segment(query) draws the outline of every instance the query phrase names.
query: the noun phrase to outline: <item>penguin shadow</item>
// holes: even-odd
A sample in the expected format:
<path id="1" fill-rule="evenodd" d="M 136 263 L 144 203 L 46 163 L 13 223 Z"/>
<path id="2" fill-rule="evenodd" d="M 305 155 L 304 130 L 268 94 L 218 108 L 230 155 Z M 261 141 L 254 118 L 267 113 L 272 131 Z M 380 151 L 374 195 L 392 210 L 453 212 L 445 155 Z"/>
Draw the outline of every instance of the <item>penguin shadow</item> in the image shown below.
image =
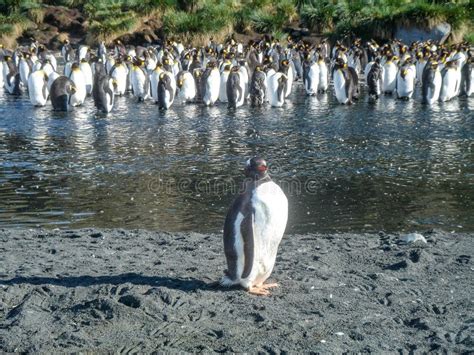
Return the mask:
<path id="1" fill-rule="evenodd" d="M 142 285 L 154 287 L 162 287 L 189 292 L 200 290 L 228 290 L 221 288 L 219 282 L 207 282 L 193 278 L 168 277 L 160 276 L 147 276 L 134 273 L 126 273 L 117 275 L 92 276 L 88 275 L 64 277 L 24 277 L 20 276 L 7 280 L 0 280 L 0 286 L 29 285 L 41 286 L 48 285 L 60 286 L 69 288 L 97 286 L 104 285 L 119 285 L 127 283 L 135 285 Z"/>

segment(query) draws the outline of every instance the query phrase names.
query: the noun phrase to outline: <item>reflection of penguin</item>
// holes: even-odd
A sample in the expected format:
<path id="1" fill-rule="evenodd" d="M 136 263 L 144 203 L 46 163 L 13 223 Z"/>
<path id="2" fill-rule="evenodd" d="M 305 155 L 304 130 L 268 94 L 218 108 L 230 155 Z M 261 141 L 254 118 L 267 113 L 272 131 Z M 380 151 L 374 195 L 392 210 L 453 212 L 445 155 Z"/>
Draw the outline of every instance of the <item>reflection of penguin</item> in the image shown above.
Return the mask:
<path id="1" fill-rule="evenodd" d="M 177 80 L 177 85 L 180 90 L 179 94 L 185 102 L 191 102 L 195 99 L 196 95 L 196 88 L 195 81 L 191 73 L 187 71 L 180 71 L 182 72 L 178 73 Z"/>
<path id="2" fill-rule="evenodd" d="M 446 63 L 445 67 L 442 72 L 442 82 L 439 100 L 443 102 L 448 101 L 455 97 L 458 91 L 458 87 L 460 83 L 459 81 L 457 69 L 456 65 L 456 61 L 451 61 Z"/>
<path id="3" fill-rule="evenodd" d="M 377 58 L 374 63 L 371 64 L 370 69 L 367 75 L 367 83 L 368 89 L 369 99 L 374 100 L 378 99 L 382 92 L 382 68 L 380 64 L 380 60 Z"/>
<path id="4" fill-rule="evenodd" d="M 158 104 L 160 109 L 167 109 L 171 106 L 174 101 L 176 90 L 176 82 L 173 74 L 169 72 L 161 72 L 160 79 L 158 85 Z"/>
<path id="5" fill-rule="evenodd" d="M 416 77 L 416 70 L 409 60 L 400 68 L 397 74 L 396 89 L 398 98 L 407 100 L 411 98 L 413 94 Z"/>
<path id="6" fill-rule="evenodd" d="M 3 68 L 4 86 L 8 93 L 12 95 L 21 95 L 22 92 L 20 87 L 21 81 L 20 75 L 15 65 L 11 56 L 5 56 L 4 59 L 5 62 Z"/>
<path id="7" fill-rule="evenodd" d="M 334 68 L 334 76 L 333 80 L 334 84 L 335 95 L 339 103 L 344 104 L 351 104 L 353 97 L 355 89 L 353 80 L 353 76 L 349 70 L 346 63 L 340 57 L 336 61 Z"/>
<path id="8" fill-rule="evenodd" d="M 70 99 L 70 106 L 79 106 L 83 104 L 85 100 L 87 92 L 86 91 L 86 82 L 85 77 L 78 64 L 75 62 L 72 66 L 71 71 L 70 78 L 74 83 L 76 90 Z"/>
<path id="9" fill-rule="evenodd" d="M 244 102 L 245 98 L 245 89 L 244 84 L 241 77 L 240 66 L 234 66 L 231 70 L 228 76 L 226 91 L 227 91 L 227 97 L 229 105 L 229 108 L 236 108 L 242 106 Z"/>
<path id="10" fill-rule="evenodd" d="M 108 75 L 97 75 L 94 84 L 92 94 L 95 106 L 101 111 L 105 113 L 109 113 L 112 109 L 114 104 L 115 88 L 116 83 L 114 79 Z"/>
<path id="11" fill-rule="evenodd" d="M 268 84 L 269 102 L 272 107 L 280 107 L 284 105 L 285 99 L 286 87 L 287 83 L 287 79 L 286 75 L 280 72 L 271 75 L 271 76 L 268 80 Z"/>
<path id="12" fill-rule="evenodd" d="M 460 93 L 461 95 L 470 96 L 474 93 L 474 57 L 470 57 L 463 66 L 461 70 L 461 84 Z"/>
<path id="13" fill-rule="evenodd" d="M 49 95 L 49 92 L 47 84 L 47 76 L 43 70 L 39 70 L 30 74 L 28 80 L 28 92 L 31 104 L 38 107 L 45 106 Z"/>
<path id="14" fill-rule="evenodd" d="M 279 244 L 283 236 L 287 221 L 288 213 L 288 201 L 280 187 L 273 182 L 267 172 L 267 165 L 264 159 L 258 158 L 252 158 L 247 163 L 245 171 L 247 179 L 243 193 L 237 197 L 227 214 L 224 227 L 224 249 L 227 262 L 227 269 L 224 277 L 220 280 L 221 285 L 226 286 L 240 285 L 253 294 L 262 295 L 269 295 L 268 289 L 277 286 L 276 284 L 263 284 L 268 278 L 272 272 L 276 258 Z"/>
<path id="15" fill-rule="evenodd" d="M 442 80 L 441 74 L 438 68 L 438 63 L 433 61 L 429 61 L 425 66 L 423 71 L 422 78 L 422 99 L 423 103 L 432 104 L 438 100 L 441 88 Z"/>
<path id="16" fill-rule="evenodd" d="M 260 106 L 264 104 L 265 100 L 265 96 L 267 91 L 266 82 L 266 76 L 263 71 L 261 66 L 257 65 L 252 76 L 249 89 L 250 93 L 250 101 L 252 106 Z"/>
<path id="17" fill-rule="evenodd" d="M 70 79 L 64 76 L 59 76 L 53 83 L 51 87 L 50 96 L 51 100 L 54 110 L 61 111 L 68 111 L 70 104 L 70 100 L 72 96 L 76 91 L 74 84 Z"/>
<path id="18" fill-rule="evenodd" d="M 202 98 L 205 105 L 208 106 L 213 105 L 217 100 L 219 95 L 220 81 L 220 75 L 218 70 L 214 61 L 209 62 L 205 71 L 202 76 L 202 80 L 201 84 L 202 90 Z"/>

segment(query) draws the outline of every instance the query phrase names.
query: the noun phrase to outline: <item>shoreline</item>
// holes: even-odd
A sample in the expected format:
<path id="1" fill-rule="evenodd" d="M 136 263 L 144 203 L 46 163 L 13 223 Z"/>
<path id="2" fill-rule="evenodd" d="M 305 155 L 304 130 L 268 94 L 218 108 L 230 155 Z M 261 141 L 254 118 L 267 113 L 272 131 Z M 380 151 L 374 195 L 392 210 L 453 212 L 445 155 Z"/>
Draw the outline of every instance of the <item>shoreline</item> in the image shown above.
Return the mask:
<path id="1" fill-rule="evenodd" d="M 268 297 L 253 296 L 240 289 L 221 289 L 212 284 L 222 276 L 225 265 L 221 234 L 173 233 L 133 230 L 87 228 L 75 230 L 0 229 L 1 248 L 0 289 L 0 350 L 8 352 L 94 351 L 141 352 L 161 351 L 252 352 L 341 352 L 345 351 L 368 352 L 389 351 L 403 353 L 429 351 L 467 353 L 474 347 L 471 291 L 473 287 L 471 256 L 474 244 L 473 233 L 451 233 L 436 231 L 424 234 L 427 242 L 405 243 L 401 234 L 321 234 L 285 235 L 269 282 L 278 282 L 280 286 Z"/>

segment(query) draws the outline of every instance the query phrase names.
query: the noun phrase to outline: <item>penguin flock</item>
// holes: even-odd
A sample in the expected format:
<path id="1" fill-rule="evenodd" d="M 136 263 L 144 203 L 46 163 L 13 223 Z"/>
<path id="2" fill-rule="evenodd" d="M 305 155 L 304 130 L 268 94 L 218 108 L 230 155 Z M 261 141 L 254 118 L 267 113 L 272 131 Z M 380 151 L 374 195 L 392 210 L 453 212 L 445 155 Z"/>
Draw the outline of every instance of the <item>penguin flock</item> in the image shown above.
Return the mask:
<path id="1" fill-rule="evenodd" d="M 208 106 L 221 102 L 234 109 L 244 105 L 282 107 L 291 93 L 296 81 L 301 80 L 307 95 L 312 96 L 329 92 L 330 84 L 338 103 L 351 104 L 361 97 L 361 85 L 366 85 L 370 101 L 375 101 L 382 95 L 390 95 L 406 100 L 412 98 L 416 90 L 420 90 L 422 102 L 430 105 L 438 101 L 444 102 L 459 96 L 471 96 L 474 92 L 474 53 L 467 43 L 445 46 L 431 41 L 415 42 L 408 46 L 397 39 L 382 45 L 373 40 L 364 43 L 358 38 L 347 46 L 338 40 L 333 47 L 324 39 L 316 45 L 289 37 L 284 45 L 268 34 L 257 40 L 251 40 L 245 45 L 237 41 L 231 36 L 223 43 L 217 43 L 211 39 L 205 47 L 185 47 L 182 43 L 170 40 L 158 45 L 142 46 L 125 45 L 118 40 L 108 47 L 102 42 L 95 50 L 83 44 L 75 47 L 65 40 L 60 52 L 65 66 L 60 74 L 56 55 L 35 40 L 29 45 L 10 50 L 0 46 L 1 84 L 10 95 L 20 95 L 26 91 L 33 106 L 45 106 L 49 100 L 54 109 L 65 111 L 81 105 L 91 96 L 98 110 L 107 113 L 113 109 L 115 97 L 129 93 L 139 101 L 152 100 L 162 109 L 169 109 L 176 100 L 188 103 L 201 103 Z"/>

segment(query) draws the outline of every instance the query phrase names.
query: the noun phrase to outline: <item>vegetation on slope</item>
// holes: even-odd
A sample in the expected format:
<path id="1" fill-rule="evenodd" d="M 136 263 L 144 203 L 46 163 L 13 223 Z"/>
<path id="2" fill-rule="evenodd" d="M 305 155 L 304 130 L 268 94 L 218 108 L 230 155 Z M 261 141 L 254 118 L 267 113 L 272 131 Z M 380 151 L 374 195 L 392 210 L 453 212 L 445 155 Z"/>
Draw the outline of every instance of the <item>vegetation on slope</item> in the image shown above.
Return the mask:
<path id="1" fill-rule="evenodd" d="M 444 21 L 450 23 L 455 30 L 463 30 L 470 41 L 474 38 L 472 20 L 474 16 L 473 0 L 285 0 L 119 0 L 0 0 L 0 34 L 5 38 L 16 38 L 26 29 L 42 22 L 46 9 L 50 6 L 61 6 L 78 9 L 84 16 L 84 24 L 88 42 L 96 42 L 102 40 L 109 42 L 116 38 L 143 30 L 151 20 L 154 31 L 191 41 L 201 38 L 212 36 L 218 40 L 232 32 L 247 33 L 272 33 L 277 36 L 282 36 L 285 27 L 302 25 L 318 33 L 342 35 L 349 32 L 364 37 L 390 38 L 392 29 L 398 24 L 414 24 L 422 26 L 428 26 Z"/>

